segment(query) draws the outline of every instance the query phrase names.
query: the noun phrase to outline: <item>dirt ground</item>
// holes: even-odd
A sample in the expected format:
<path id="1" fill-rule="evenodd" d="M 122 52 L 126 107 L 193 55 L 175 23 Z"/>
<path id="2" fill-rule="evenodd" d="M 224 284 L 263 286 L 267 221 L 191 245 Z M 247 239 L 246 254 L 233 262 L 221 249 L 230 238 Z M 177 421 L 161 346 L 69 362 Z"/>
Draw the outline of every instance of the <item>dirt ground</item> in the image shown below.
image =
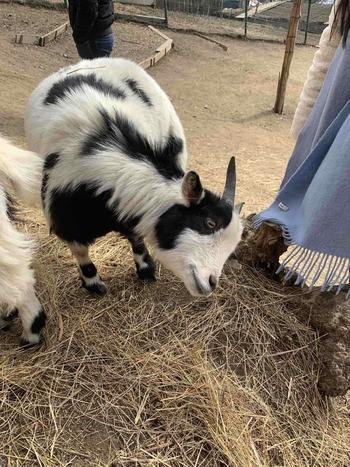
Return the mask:
<path id="1" fill-rule="evenodd" d="M 191 466 L 325 465 L 348 466 L 347 440 L 349 413 L 346 398 L 341 399 L 332 406 L 323 402 L 317 392 L 317 336 L 288 317 L 288 307 L 277 290 L 268 295 L 266 283 L 259 291 L 249 291 L 249 283 L 240 283 L 241 291 L 255 299 L 251 309 L 226 290 L 220 302 L 191 301 L 183 295 L 180 284 L 164 273 L 154 289 L 147 290 L 135 282 L 132 261 L 125 243 L 108 238 L 100 242 L 92 254 L 110 287 L 109 296 L 98 303 L 79 289 L 74 262 L 63 245 L 49 238 L 41 214 L 25 211 L 30 221 L 25 228 L 39 237 L 41 252 L 35 263 L 41 300 L 49 311 L 48 342 L 40 353 L 19 357 L 13 349 L 14 333 L 1 344 L 4 400 L 4 406 L 13 417 L 0 423 L 0 435 L 6 450 L 0 453 L 0 465 L 17 466 L 108 466 L 115 457 L 116 445 L 120 450 L 113 466 Z M 281 44 L 217 38 L 228 46 L 228 52 L 196 36 L 167 31 L 176 47 L 149 72 L 167 92 L 179 114 L 186 132 L 189 152 L 188 167 L 199 171 L 206 186 L 221 191 L 227 162 L 231 155 L 237 156 L 237 200 L 245 202 L 244 212 L 248 213 L 268 206 L 277 190 L 294 143 L 289 133 L 292 118 L 315 48 L 297 46 L 288 85 L 284 116 L 271 113 L 285 47 Z M 29 95 L 42 79 L 59 68 L 79 60 L 69 31 L 45 47 L 15 45 L 11 39 L 16 32 L 44 33 L 67 19 L 65 12 L 32 9 L 17 5 L 0 4 L 0 132 L 21 145 L 25 145 L 23 126 L 24 108 Z M 114 26 L 116 44 L 113 55 L 140 61 L 152 55 L 162 40 L 145 26 L 117 22 Z M 259 350 L 251 356 L 251 367 L 262 373 L 251 373 L 249 382 L 236 386 L 236 376 L 222 376 L 226 353 L 238 347 L 237 336 L 242 331 L 242 358 L 248 358 L 252 348 Z M 213 347 L 224 349 L 219 371 L 208 356 Z M 261 351 L 263 347 L 276 366 L 269 375 Z M 120 414 L 135 427 L 135 434 L 118 425 Z M 273 380 L 283 372 L 283 397 L 278 394 Z M 282 313 L 275 318 L 269 299 L 283 305 Z M 263 325 L 254 342 L 249 333 L 260 319 Z M 188 437 L 188 448 L 177 441 L 180 432 Z M 133 407 L 128 404 L 132 390 L 138 394 Z M 309 392 L 306 397 L 298 388 L 304 382 Z M 211 406 L 225 409 L 205 415 Z M 161 425 L 165 407 L 169 403 L 166 422 Z M 202 396 L 208 388 L 208 399 L 196 399 L 197 392 Z M 295 343 L 295 336 L 299 331 L 305 340 Z M 171 453 L 184 452 L 181 462 Z M 174 27 L 181 26 L 179 16 L 175 17 Z M 209 32 L 218 33 L 217 21 Z M 236 319 L 240 312 L 245 315 L 242 323 Z M 219 454 L 205 461 L 216 448 Z M 188 423 L 192 412 L 195 421 L 193 426 Z M 94 336 L 90 332 L 95 324 L 98 330 Z M 168 372 L 173 372 L 173 379 L 167 382 Z M 16 385 L 16 379 L 22 378 L 23 385 Z M 94 399 L 104 408 L 99 412 Z M 245 457 L 232 453 L 237 448 Z M 259 317 L 261 302 L 265 314 Z M 110 438 L 118 431 L 120 439 Z M 222 432 L 214 431 L 222 423 Z M 215 331 L 215 339 L 208 336 Z"/>
<path id="2" fill-rule="evenodd" d="M 168 35 L 175 40 L 175 47 L 171 54 L 150 71 L 169 95 L 180 115 L 186 131 L 190 153 L 189 166 L 201 171 L 206 182 L 213 187 L 221 188 L 226 163 L 230 155 L 236 155 L 238 163 L 238 197 L 246 202 L 246 212 L 263 207 L 270 201 L 280 182 L 287 159 L 293 147 L 293 141 L 288 132 L 298 97 L 315 49 L 311 47 L 297 47 L 289 80 L 284 115 L 279 117 L 271 112 L 274 102 L 278 76 L 284 52 L 283 45 L 260 42 L 248 42 L 221 37 L 221 41 L 229 47 L 227 53 L 215 45 L 195 36 L 168 31 Z M 0 118 L 0 131 L 20 144 L 24 142 L 23 127 L 23 117 L 26 100 L 39 81 L 58 68 L 79 60 L 69 31 L 45 47 L 15 45 L 12 40 L 16 32 L 37 32 L 44 23 L 49 30 L 67 19 L 66 12 L 33 9 L 17 5 L 0 4 L 0 77 L 1 81 Z M 128 23 L 117 22 L 114 26 L 116 44 L 113 55 L 140 61 L 152 55 L 162 40 L 145 26 Z"/>

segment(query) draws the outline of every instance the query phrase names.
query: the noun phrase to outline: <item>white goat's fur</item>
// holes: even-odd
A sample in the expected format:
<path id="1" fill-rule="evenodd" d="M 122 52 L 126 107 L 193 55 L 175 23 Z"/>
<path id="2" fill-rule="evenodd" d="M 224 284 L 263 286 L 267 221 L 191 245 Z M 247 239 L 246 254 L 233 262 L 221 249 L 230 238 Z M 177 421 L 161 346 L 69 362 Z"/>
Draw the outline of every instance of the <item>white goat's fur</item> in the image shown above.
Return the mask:
<path id="1" fill-rule="evenodd" d="M 175 205 L 190 207 L 190 201 L 185 197 L 178 173 L 185 173 L 187 154 L 184 131 L 175 110 L 166 94 L 144 70 L 134 63 L 123 59 L 102 58 L 91 61 L 84 61 L 61 70 L 41 82 L 28 101 L 25 125 L 29 149 L 43 156 L 59 154 L 59 160 L 50 170 L 45 193 L 45 215 L 52 228 L 51 204 L 58 191 L 74 194 L 82 185 L 97 186 L 96 196 L 110 190 L 113 194 L 106 204 L 112 209 L 117 205 L 114 215 L 118 222 L 127 222 L 129 218 L 140 217 L 139 221 L 133 230 L 133 235 L 145 240 L 152 245 L 159 260 L 181 278 L 190 292 L 198 295 L 198 281 L 203 294 L 212 292 L 207 282 L 210 275 L 214 275 L 216 279 L 220 276 L 224 262 L 234 250 L 241 236 L 242 226 L 238 214 L 234 211 L 229 225 L 209 237 L 186 228 L 176 241 L 176 247 L 169 249 L 161 249 L 155 228 L 162 215 Z M 160 150 L 161 158 L 166 158 L 166 148 L 170 134 L 183 143 L 180 149 L 173 159 L 174 175 L 163 177 L 158 167 L 142 154 L 134 158 L 121 145 L 107 143 L 94 149 L 92 154 L 85 156 L 81 152 L 85 140 L 105 130 L 106 118 L 113 120 L 117 114 L 131 124 L 154 151 Z M 88 77 L 92 75 L 106 86 L 116 86 L 126 98 L 120 99 L 84 82 L 71 87 L 53 103 L 47 105 L 46 99 L 53 87 L 74 76 Z M 79 257 L 89 258 L 87 249 L 70 245 L 80 265 Z M 128 79 L 136 82 L 139 88 L 138 93 L 127 85 Z M 140 259 L 136 253 L 134 257 L 136 263 L 144 268 L 144 254 Z M 152 105 L 148 105 L 141 95 L 148 97 Z M 195 270 L 196 282 L 193 276 Z"/>
<path id="2" fill-rule="evenodd" d="M 8 214 L 8 204 L 7 193 L 12 191 L 23 200 L 32 204 L 40 203 L 40 187 L 42 175 L 42 160 L 34 154 L 16 147 L 0 135 L 0 308 L 0 312 L 7 314 L 17 308 L 22 322 L 23 330 L 22 338 L 27 343 L 33 344 L 39 342 L 39 333 L 31 331 L 31 326 L 36 317 L 42 312 L 40 304 L 34 293 L 35 277 L 30 267 L 32 259 L 34 243 L 32 239 L 28 236 L 16 230 Z"/>

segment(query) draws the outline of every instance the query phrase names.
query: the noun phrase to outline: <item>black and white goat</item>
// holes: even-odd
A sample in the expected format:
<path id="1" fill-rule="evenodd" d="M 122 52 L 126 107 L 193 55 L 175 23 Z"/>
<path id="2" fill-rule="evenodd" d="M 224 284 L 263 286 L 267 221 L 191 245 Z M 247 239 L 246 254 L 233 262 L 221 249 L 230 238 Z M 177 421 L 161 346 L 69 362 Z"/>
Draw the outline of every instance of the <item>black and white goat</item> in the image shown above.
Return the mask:
<path id="1" fill-rule="evenodd" d="M 0 136 L 0 308 L 0 315 L 5 316 L 17 310 L 23 326 L 22 345 L 35 344 L 40 341 L 40 332 L 45 323 L 45 314 L 35 294 L 34 286 L 35 282 L 34 273 L 30 267 L 34 243 L 30 238 L 16 230 L 14 223 L 14 214 L 12 201 L 8 193 L 11 189 L 22 199 L 32 204 L 40 204 L 40 186 L 42 175 L 43 160 L 31 152 L 17 148 Z"/>
<path id="2" fill-rule="evenodd" d="M 139 278 L 148 281 L 155 280 L 155 268 L 144 241 L 153 246 L 158 261 L 181 278 L 192 295 L 209 295 L 216 286 L 225 261 L 234 251 L 241 237 L 242 225 L 239 215 L 240 208 L 233 205 L 235 178 L 234 160 L 230 163 L 224 195 L 220 197 L 203 188 L 199 176 L 194 172 L 185 173 L 187 156 L 184 132 L 178 117 L 168 97 L 154 80 L 135 63 L 122 59 L 103 58 L 79 63 L 61 70 L 41 82 L 28 100 L 25 125 L 29 148 L 45 158 L 42 192 L 44 211 L 51 230 L 68 244 L 78 263 L 83 284 L 90 292 L 104 294 L 107 290 L 89 256 L 88 249 L 95 239 L 112 231 L 119 232 L 130 241 Z"/>

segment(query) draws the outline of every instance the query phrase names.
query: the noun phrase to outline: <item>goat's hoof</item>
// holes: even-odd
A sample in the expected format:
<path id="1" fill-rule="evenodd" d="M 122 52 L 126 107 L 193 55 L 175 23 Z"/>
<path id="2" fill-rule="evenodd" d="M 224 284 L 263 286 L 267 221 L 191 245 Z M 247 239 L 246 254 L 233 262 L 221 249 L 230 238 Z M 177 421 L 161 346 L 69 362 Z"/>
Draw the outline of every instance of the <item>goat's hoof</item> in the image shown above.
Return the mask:
<path id="1" fill-rule="evenodd" d="M 140 265 L 135 261 L 136 266 L 136 270 L 139 280 L 144 283 L 149 283 L 154 282 L 156 281 L 155 272 L 156 269 L 155 264 L 153 260 L 150 256 L 151 255 L 147 254 L 143 261 L 147 264 L 145 264 L 141 265 L 144 267 L 140 267 Z"/>
<path id="2" fill-rule="evenodd" d="M 20 340 L 19 346 L 20 350 L 27 350 L 41 345 L 43 341 L 43 337 L 39 335 L 33 335 L 33 337 L 29 340 L 25 338 L 22 337 Z"/>
<path id="3" fill-rule="evenodd" d="M 138 269 L 137 274 L 140 281 L 144 283 L 149 283 L 154 282 L 156 281 L 155 272 L 154 268 L 148 267 L 150 268 L 146 268 Z"/>
<path id="4" fill-rule="evenodd" d="M 106 295 L 108 290 L 106 285 L 102 282 L 97 282 L 93 284 L 85 284 L 83 281 L 83 285 L 84 287 L 90 294 L 95 295 L 102 296 Z"/>

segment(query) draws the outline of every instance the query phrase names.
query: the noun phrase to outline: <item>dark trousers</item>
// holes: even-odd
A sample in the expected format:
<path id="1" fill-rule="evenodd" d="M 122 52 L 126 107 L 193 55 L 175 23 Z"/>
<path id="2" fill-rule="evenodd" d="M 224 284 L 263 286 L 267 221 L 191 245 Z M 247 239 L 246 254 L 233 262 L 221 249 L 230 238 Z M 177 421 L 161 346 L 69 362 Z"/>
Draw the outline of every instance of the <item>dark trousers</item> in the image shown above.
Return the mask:
<path id="1" fill-rule="evenodd" d="M 114 42 L 114 37 L 113 33 L 100 37 L 93 40 L 90 40 L 82 44 L 76 44 L 77 49 L 79 56 L 83 59 L 92 59 L 102 57 L 109 57 L 112 51 Z"/>

